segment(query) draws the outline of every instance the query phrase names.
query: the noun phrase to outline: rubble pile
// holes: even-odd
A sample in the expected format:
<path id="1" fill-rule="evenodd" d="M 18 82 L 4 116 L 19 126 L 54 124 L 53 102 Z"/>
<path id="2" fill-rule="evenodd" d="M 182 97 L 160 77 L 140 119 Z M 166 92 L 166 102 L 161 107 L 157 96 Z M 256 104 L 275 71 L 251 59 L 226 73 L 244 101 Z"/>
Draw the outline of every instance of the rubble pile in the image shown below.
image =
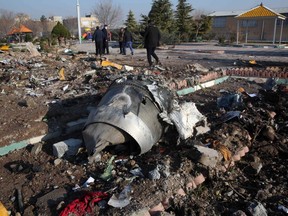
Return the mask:
<path id="1" fill-rule="evenodd" d="M 26 57 L 29 53 L 1 53 L 0 57 L 1 101 L 3 109 L 1 113 L 1 146 L 43 134 L 60 133 L 48 139 L 34 144 L 0 157 L 0 179 L 1 185 L 0 210 L 20 215 L 68 215 L 77 212 L 81 215 L 280 215 L 287 214 L 288 201 L 287 192 L 287 156 L 288 152 L 287 127 L 287 113 L 288 97 L 286 84 L 277 85 L 274 79 L 268 79 L 266 83 L 258 83 L 241 79 L 230 78 L 221 84 L 179 97 L 175 96 L 176 103 L 174 113 L 162 108 L 158 98 L 150 94 L 155 87 L 149 83 L 148 91 L 141 86 L 121 89 L 119 97 L 108 97 L 112 81 L 123 80 L 118 85 L 125 85 L 127 78 L 152 78 L 157 87 L 170 86 L 171 80 L 191 76 L 193 70 L 196 77 L 211 71 L 198 64 L 190 64 L 183 67 L 174 68 L 146 69 L 142 67 L 121 67 L 105 60 L 105 66 L 98 60 L 88 54 L 74 53 L 66 50 L 59 54 L 43 54 L 30 60 Z M 132 154 L 133 149 L 124 142 L 115 143 L 97 151 L 92 160 L 87 150 L 81 132 L 82 127 L 86 124 L 89 113 L 102 106 L 121 108 L 122 120 L 129 117 L 130 112 L 136 113 L 146 105 L 149 98 L 161 113 L 163 127 L 160 138 L 141 154 Z M 127 96 L 135 96 L 141 106 L 127 106 Z M 190 126 L 192 116 L 199 115 L 199 119 Z M 113 131 L 106 138 L 112 139 L 117 132 Z M 169 102 L 175 102 L 168 97 Z M 134 125 L 128 125 L 130 130 Z M 97 131 L 102 131 L 100 126 Z M 155 129 L 151 133 L 159 131 Z M 137 88 L 142 89 L 134 92 Z"/>
<path id="2" fill-rule="evenodd" d="M 123 71 L 110 67 L 102 67 L 100 62 L 85 53 L 76 55 L 70 52 L 64 52 L 43 54 L 32 59 L 29 52 L 18 53 L 13 51 L 1 53 L 0 61 L 1 67 L 0 72 L 1 88 L 1 100 L 3 109 L 1 113 L 1 122 L 0 131 L 3 135 L 0 142 L 2 146 L 15 142 L 21 141 L 31 137 L 59 131 L 65 132 L 68 123 L 88 116 L 89 112 L 88 108 L 97 104 L 99 95 L 103 94 L 112 81 L 118 77 L 122 76 Z M 28 122 L 22 120 L 26 115 Z M 19 131 L 15 135 L 15 130 Z M 37 128 L 33 125 L 38 124 Z"/>
<path id="3" fill-rule="evenodd" d="M 185 71 L 176 67 L 169 67 L 165 68 L 157 66 L 154 70 L 147 69 L 140 66 L 134 67 L 114 63 L 105 59 L 95 59 L 91 54 L 74 52 L 68 49 L 64 49 L 53 53 L 44 53 L 41 55 L 32 55 L 29 51 L 17 52 L 10 51 L 1 53 L 0 61 L 1 99 L 4 109 L 1 113 L 1 119 L 3 123 L 0 127 L 0 132 L 6 135 L 1 138 L 0 146 L 2 146 L 28 139 L 29 138 L 53 133 L 57 134 L 71 132 L 67 125 L 71 122 L 88 117 L 91 107 L 96 106 L 100 96 L 104 93 L 113 80 L 123 76 L 136 75 L 155 76 L 157 80 L 162 80 L 168 86 L 173 89 L 180 89 L 189 86 L 193 86 L 200 83 L 199 77 L 211 71 L 196 63 L 187 65 Z M 22 119 L 25 114 L 27 117 L 28 123 Z M 9 128 L 14 128 L 13 131 L 8 131 Z M 15 136 L 14 130 L 19 130 Z M 9 123 L 10 127 L 3 126 Z M 12 110 L 14 115 L 9 114 Z M 187 77 L 182 80 L 181 77 Z M 81 128 L 83 124 L 77 127 Z"/>

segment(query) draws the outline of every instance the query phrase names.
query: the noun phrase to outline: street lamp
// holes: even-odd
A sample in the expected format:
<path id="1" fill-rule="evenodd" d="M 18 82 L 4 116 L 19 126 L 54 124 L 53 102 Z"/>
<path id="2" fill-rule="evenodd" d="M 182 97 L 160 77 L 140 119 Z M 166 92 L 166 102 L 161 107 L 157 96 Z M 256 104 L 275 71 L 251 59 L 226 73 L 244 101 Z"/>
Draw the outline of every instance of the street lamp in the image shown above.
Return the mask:
<path id="1" fill-rule="evenodd" d="M 77 0 L 76 9 L 77 7 L 77 14 L 78 26 L 78 30 L 79 42 L 81 45 L 81 28 L 80 13 L 80 7 L 79 0 Z"/>

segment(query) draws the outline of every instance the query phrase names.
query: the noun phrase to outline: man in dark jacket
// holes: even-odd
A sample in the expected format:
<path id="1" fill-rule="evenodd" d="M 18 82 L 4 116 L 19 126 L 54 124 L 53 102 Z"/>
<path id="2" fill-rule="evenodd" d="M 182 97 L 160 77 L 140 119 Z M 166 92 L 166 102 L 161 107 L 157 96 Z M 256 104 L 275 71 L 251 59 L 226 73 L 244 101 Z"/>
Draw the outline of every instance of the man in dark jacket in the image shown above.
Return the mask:
<path id="1" fill-rule="evenodd" d="M 134 53 L 133 46 L 132 48 L 133 42 L 133 38 L 132 33 L 128 30 L 127 26 L 124 30 L 124 55 L 126 55 L 126 47 L 130 47 L 129 48 L 131 52 L 131 55 L 135 54 Z"/>
<path id="2" fill-rule="evenodd" d="M 150 19 L 148 22 L 148 26 L 145 30 L 144 37 L 144 47 L 146 48 L 147 54 L 147 59 L 150 67 L 151 65 L 152 67 L 152 62 L 151 55 L 156 60 L 156 64 L 160 64 L 159 59 L 155 52 L 157 46 L 161 45 L 160 44 L 161 35 L 159 30 Z"/>
<path id="3" fill-rule="evenodd" d="M 103 50 L 103 44 L 104 36 L 103 32 L 99 29 L 99 26 L 97 26 L 96 29 L 93 34 L 92 41 L 95 41 L 96 55 L 96 56 L 100 55 L 101 57 Z"/>
<path id="4" fill-rule="evenodd" d="M 104 29 L 103 27 L 102 31 L 104 35 L 103 44 L 103 54 L 105 54 L 105 49 L 106 51 L 106 53 L 109 54 L 109 50 L 108 37 L 108 26 L 106 25 L 104 25 Z"/>
<path id="5" fill-rule="evenodd" d="M 124 28 L 122 28 L 124 27 L 120 28 L 119 32 L 119 36 L 118 34 L 119 38 L 118 40 L 119 42 L 120 54 L 124 54 L 124 45 L 125 47 L 124 42 Z"/>

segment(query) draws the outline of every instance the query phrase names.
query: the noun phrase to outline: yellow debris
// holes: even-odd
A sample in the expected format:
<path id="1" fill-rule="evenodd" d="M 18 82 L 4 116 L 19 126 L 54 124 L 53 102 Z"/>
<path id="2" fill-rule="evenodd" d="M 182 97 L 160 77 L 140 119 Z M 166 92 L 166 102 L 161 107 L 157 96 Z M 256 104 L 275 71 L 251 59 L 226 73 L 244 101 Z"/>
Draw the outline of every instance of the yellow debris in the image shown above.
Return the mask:
<path id="1" fill-rule="evenodd" d="M 63 80 L 64 82 L 65 78 L 64 68 L 61 68 L 59 72 L 59 78 L 62 82 Z"/>
<path id="2" fill-rule="evenodd" d="M 238 92 L 242 93 L 245 92 L 245 89 L 241 87 L 238 89 Z"/>
<path id="3" fill-rule="evenodd" d="M 4 45 L 0 47 L 0 50 L 3 51 L 9 51 L 9 46 L 5 45 Z"/>
<path id="4" fill-rule="evenodd" d="M 220 144 L 217 149 L 220 151 L 223 156 L 225 161 L 229 161 L 231 159 L 232 155 L 229 149 L 225 146 L 221 144 Z"/>
<path id="5" fill-rule="evenodd" d="M 103 67 L 111 66 L 116 68 L 120 70 L 122 69 L 122 65 L 120 65 L 116 63 L 114 63 L 110 61 L 102 61 L 101 64 L 102 68 Z"/>
<path id="6" fill-rule="evenodd" d="M 249 63 L 249 64 L 253 64 L 254 65 L 258 63 L 254 60 L 250 60 Z"/>
<path id="7" fill-rule="evenodd" d="M 215 140 L 215 142 L 214 140 L 212 144 L 213 148 L 214 148 L 219 151 L 220 151 L 220 152 L 223 156 L 225 161 L 229 161 L 231 159 L 232 155 L 231 151 L 224 145 L 222 143 L 221 145 L 219 141 Z"/>
<path id="8" fill-rule="evenodd" d="M 0 202 L 0 216 L 9 216 L 8 212 L 4 205 L 3 205 L 1 201 Z"/>

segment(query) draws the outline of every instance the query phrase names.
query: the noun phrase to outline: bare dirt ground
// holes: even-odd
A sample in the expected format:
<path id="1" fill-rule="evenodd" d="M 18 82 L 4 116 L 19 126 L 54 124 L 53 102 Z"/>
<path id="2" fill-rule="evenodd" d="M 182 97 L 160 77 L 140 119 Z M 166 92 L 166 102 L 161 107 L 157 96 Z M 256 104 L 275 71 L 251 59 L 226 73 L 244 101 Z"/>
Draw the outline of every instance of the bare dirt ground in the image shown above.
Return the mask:
<path id="1" fill-rule="evenodd" d="M 102 201 L 94 204 L 91 201 L 92 215 L 164 215 L 266 215 L 287 215 L 288 201 L 287 184 L 288 180 L 287 163 L 288 144 L 287 135 L 287 114 L 288 96 L 285 85 L 277 86 L 272 90 L 263 90 L 264 83 L 232 78 L 218 85 L 179 97 L 179 101 L 193 101 L 201 113 L 207 117 L 211 131 L 203 135 L 179 141 L 177 131 L 172 126 L 163 139 L 148 152 L 139 156 L 131 156 L 126 148 L 107 148 L 101 154 L 101 160 L 92 164 L 88 164 L 87 155 L 84 146 L 75 156 L 58 159 L 53 154 L 52 143 L 71 138 L 82 139 L 81 130 L 69 131 L 68 123 L 88 116 L 90 108 L 96 106 L 109 85 L 115 78 L 128 75 L 150 75 L 165 79 L 167 82 L 199 73 L 190 69 L 187 65 L 198 63 L 212 71 L 220 68 L 247 67 L 247 61 L 252 59 L 257 61 L 257 67 L 277 66 L 283 71 L 288 72 L 288 51 L 284 49 L 268 48 L 242 48 L 220 47 L 209 44 L 188 44 L 158 50 L 164 70 L 148 69 L 144 50 L 136 50 L 135 55 L 120 56 L 116 47 L 107 58 L 119 64 L 133 66 L 135 70 L 128 72 L 111 68 L 101 68 L 95 61 L 94 46 L 91 42 L 71 48 L 82 52 L 77 53 L 65 52 L 65 48 L 41 54 L 41 56 L 31 58 L 29 52 L 11 52 L 0 53 L 1 66 L 0 73 L 0 101 L 1 105 L 0 120 L 0 147 L 42 135 L 61 132 L 60 136 L 23 148 L 0 157 L 0 202 L 14 215 L 59 215 L 68 204 L 89 192 L 108 192 Z M 194 146 L 198 144 L 220 151 L 218 143 L 225 146 L 224 156 L 228 149 L 232 156 L 238 156 L 238 151 L 246 146 L 251 150 L 231 164 L 231 159 L 218 161 L 217 166 L 212 168 L 199 163 Z M 244 95 L 240 106 L 221 109 L 217 106 L 217 99 L 225 92 L 236 93 L 241 86 L 246 92 L 259 94 L 254 98 Z M 112 195 L 117 195 L 129 186 L 128 198 L 129 204 L 122 208 L 116 208 L 106 204 Z M 116 155 L 111 179 L 107 181 L 100 179 L 112 155 Z M 160 169 L 160 179 L 151 179 L 149 173 L 157 167 L 165 167 L 164 171 Z M 90 176 L 96 180 L 89 187 L 72 190 L 77 185 L 82 185 Z M 206 180 L 195 187 L 188 184 L 201 174 Z M 227 120 L 227 111 L 240 111 L 241 115 Z M 143 175 L 136 177 L 129 171 L 141 168 Z M 65 79 L 61 80 L 59 72 L 63 67 Z"/>

